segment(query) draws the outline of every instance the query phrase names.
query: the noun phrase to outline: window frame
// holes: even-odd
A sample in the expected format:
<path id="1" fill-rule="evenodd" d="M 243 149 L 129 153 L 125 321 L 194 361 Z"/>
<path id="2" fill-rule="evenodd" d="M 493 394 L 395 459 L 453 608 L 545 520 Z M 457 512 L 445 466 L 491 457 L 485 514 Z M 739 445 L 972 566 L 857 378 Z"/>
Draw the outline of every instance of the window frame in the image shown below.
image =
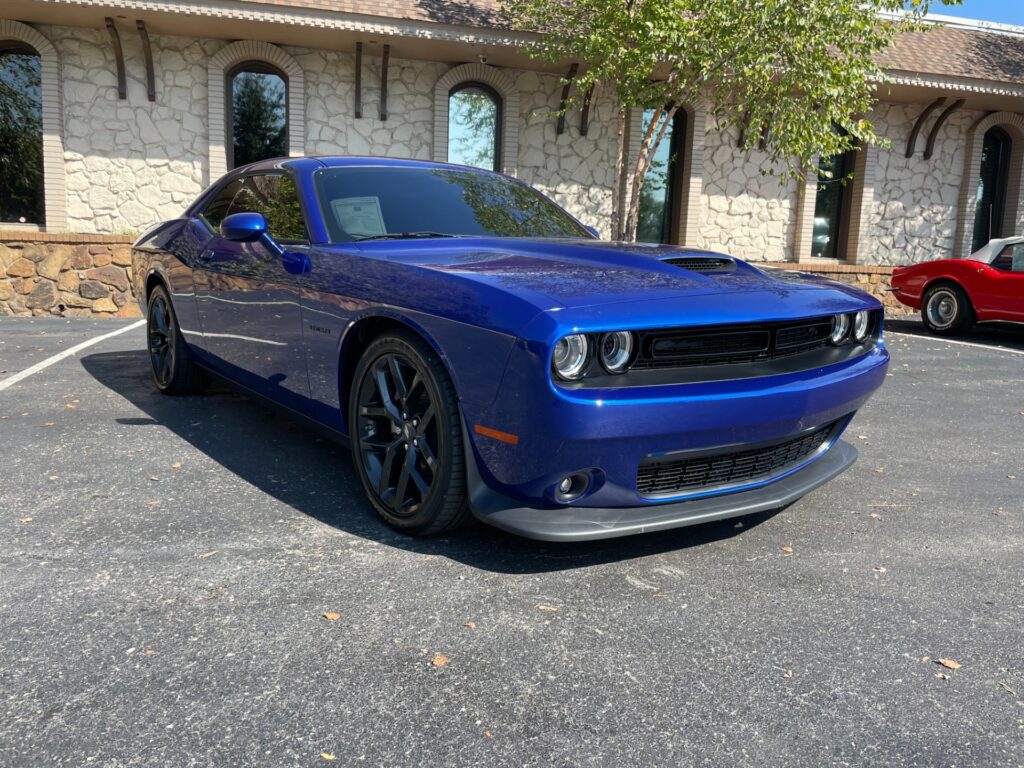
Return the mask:
<path id="1" fill-rule="evenodd" d="M 278 169 L 274 168 L 237 173 L 233 173 L 203 199 L 201 207 L 194 209 L 192 214 L 194 218 L 202 223 L 211 236 L 222 237 L 219 227 L 213 228 L 205 217 L 205 211 L 232 183 L 241 182 L 239 188 L 232 197 L 232 203 L 245 184 L 246 180 L 258 176 L 283 176 L 289 178 L 295 186 L 301 216 L 306 232 L 306 239 L 300 240 L 274 238 L 275 242 L 290 245 L 310 245 L 312 241 L 310 237 L 310 215 L 296 174 L 286 169 Z"/>
<path id="2" fill-rule="evenodd" d="M 451 99 L 458 92 L 472 88 L 476 88 L 488 94 L 496 106 L 494 140 L 494 162 L 492 168 L 479 168 L 475 166 L 467 166 L 498 173 L 502 172 L 503 165 L 502 158 L 503 140 L 504 100 L 501 94 L 493 87 L 479 80 L 464 80 L 449 88 L 446 105 L 447 109 L 447 118 L 448 140 L 447 154 L 450 155 L 451 143 Z"/>
<path id="3" fill-rule="evenodd" d="M 291 84 L 287 73 L 275 65 L 260 59 L 246 59 L 225 70 L 224 77 L 224 97 L 225 153 L 228 170 L 232 171 L 236 169 L 234 158 L 235 151 L 233 130 L 234 116 L 233 79 L 243 72 L 274 75 L 282 79 L 285 89 L 284 112 L 285 124 L 284 147 L 287 157 L 290 146 L 291 136 Z"/>

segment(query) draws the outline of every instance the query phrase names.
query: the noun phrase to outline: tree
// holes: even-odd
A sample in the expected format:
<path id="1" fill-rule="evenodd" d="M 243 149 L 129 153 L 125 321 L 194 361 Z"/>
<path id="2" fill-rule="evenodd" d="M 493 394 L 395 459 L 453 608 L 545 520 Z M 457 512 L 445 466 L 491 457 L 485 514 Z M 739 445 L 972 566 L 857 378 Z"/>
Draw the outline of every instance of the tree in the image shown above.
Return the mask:
<path id="1" fill-rule="evenodd" d="M 684 104 L 705 103 L 712 126 L 718 130 L 741 129 L 744 152 L 762 144 L 769 171 L 786 179 L 815 167 L 816 156 L 831 157 L 866 144 L 885 144 L 864 116 L 873 104 L 875 86 L 887 78 L 875 59 L 901 31 L 917 27 L 933 3 L 960 4 L 957 0 L 504 0 L 504 11 L 517 29 L 542 33 L 526 52 L 552 62 L 578 61 L 585 66 L 576 81 L 579 94 L 596 85 L 612 89 L 617 105 L 617 145 L 613 193 L 612 238 L 635 240 L 643 178 L 675 114 Z M 628 158 L 627 126 L 633 109 L 652 109 L 636 160 Z"/>
<path id="2" fill-rule="evenodd" d="M 283 79 L 273 74 L 254 72 L 240 72 L 232 80 L 232 132 L 234 144 L 233 160 L 236 167 L 260 160 L 287 155 L 286 143 L 285 86 Z"/>

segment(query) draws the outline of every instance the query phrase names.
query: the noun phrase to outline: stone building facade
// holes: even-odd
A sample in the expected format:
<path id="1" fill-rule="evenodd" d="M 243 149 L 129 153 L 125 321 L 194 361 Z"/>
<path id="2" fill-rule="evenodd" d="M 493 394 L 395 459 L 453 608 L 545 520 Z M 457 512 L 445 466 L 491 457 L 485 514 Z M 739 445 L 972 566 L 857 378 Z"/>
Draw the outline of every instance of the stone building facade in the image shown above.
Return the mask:
<path id="1" fill-rule="evenodd" d="M 466 82 L 488 90 L 500 105 L 497 168 L 540 188 L 586 223 L 608 234 L 615 144 L 614 104 L 600 88 L 593 94 L 585 117 L 579 105 L 558 121 L 566 69 L 527 59 L 519 50 L 526 38 L 503 29 L 491 1 L 449 5 L 428 0 L 224 0 L 216 4 L 149 2 L 138 0 L 6 0 L 0 12 L 0 50 L 35 51 L 39 58 L 44 208 L 43 224 L 0 221 L 0 313 L 124 313 L 134 311 L 115 282 L 97 280 L 108 255 L 116 268 L 132 235 L 178 214 L 205 187 L 229 168 L 229 78 L 242 65 L 279 75 L 287 90 L 287 154 L 352 154 L 446 160 L 449 146 L 449 95 Z M 824 227 L 817 180 L 783 183 L 762 172 L 766 159 L 756 151 L 741 153 L 734 133 L 716 130 L 700 104 L 687 105 L 671 166 L 670 223 L 662 239 L 719 250 L 756 262 L 793 262 L 869 286 L 882 284 L 892 265 L 969 254 L 976 238 L 978 180 L 991 129 L 1006 139 L 997 220 L 988 224 L 992 235 L 1019 231 L 1024 220 L 1020 187 L 1024 152 L 1024 30 L 949 26 L 902 38 L 885 60 L 894 81 L 881 87 L 870 118 L 892 147 L 863 149 L 848 158 L 853 177 Z M 630 131 L 636 145 L 643 117 L 637 112 Z M 67 256 L 51 277 L 57 257 L 42 252 Z M 823 239 L 832 243 L 820 259 Z"/>

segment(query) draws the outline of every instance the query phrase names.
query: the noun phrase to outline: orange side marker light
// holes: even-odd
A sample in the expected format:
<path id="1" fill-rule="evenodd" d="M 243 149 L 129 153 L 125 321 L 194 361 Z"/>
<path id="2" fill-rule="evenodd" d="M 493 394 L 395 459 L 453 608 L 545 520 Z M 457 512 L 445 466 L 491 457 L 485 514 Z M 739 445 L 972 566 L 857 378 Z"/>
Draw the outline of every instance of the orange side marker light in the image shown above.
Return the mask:
<path id="1" fill-rule="evenodd" d="M 488 437 L 513 445 L 517 445 L 519 441 L 518 436 L 507 432 L 483 426 L 479 424 L 474 424 L 474 431 L 478 434 Z"/>

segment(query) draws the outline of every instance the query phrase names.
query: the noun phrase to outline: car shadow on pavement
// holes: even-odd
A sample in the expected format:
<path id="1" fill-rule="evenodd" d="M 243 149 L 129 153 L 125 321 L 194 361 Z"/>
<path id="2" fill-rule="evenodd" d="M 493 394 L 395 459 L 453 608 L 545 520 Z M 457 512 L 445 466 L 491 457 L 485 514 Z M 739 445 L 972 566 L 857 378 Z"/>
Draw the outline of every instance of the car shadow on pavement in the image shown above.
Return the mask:
<path id="1" fill-rule="evenodd" d="M 147 415 L 117 419 L 118 424 L 143 428 L 165 428 L 247 482 L 302 513 L 347 533 L 413 552 L 444 556 L 482 570 L 505 573 L 551 572 L 654 555 L 726 539 L 768 520 L 775 512 L 734 519 L 661 532 L 593 542 L 555 543 L 526 540 L 480 524 L 443 537 L 414 538 L 395 532 L 379 521 L 365 497 L 347 450 L 272 409 L 218 382 L 204 395 L 171 398 L 157 393 L 151 382 L 144 350 L 90 354 L 80 360 L 86 371 L 100 383 L 125 398 Z"/>
<path id="2" fill-rule="evenodd" d="M 902 319 L 886 319 L 885 330 L 889 332 L 925 337 L 938 341 L 951 340 L 1024 351 L 1024 324 L 1004 322 L 989 322 L 977 324 L 970 329 L 949 337 L 939 336 L 928 331 L 921 320 L 908 318 Z"/>

